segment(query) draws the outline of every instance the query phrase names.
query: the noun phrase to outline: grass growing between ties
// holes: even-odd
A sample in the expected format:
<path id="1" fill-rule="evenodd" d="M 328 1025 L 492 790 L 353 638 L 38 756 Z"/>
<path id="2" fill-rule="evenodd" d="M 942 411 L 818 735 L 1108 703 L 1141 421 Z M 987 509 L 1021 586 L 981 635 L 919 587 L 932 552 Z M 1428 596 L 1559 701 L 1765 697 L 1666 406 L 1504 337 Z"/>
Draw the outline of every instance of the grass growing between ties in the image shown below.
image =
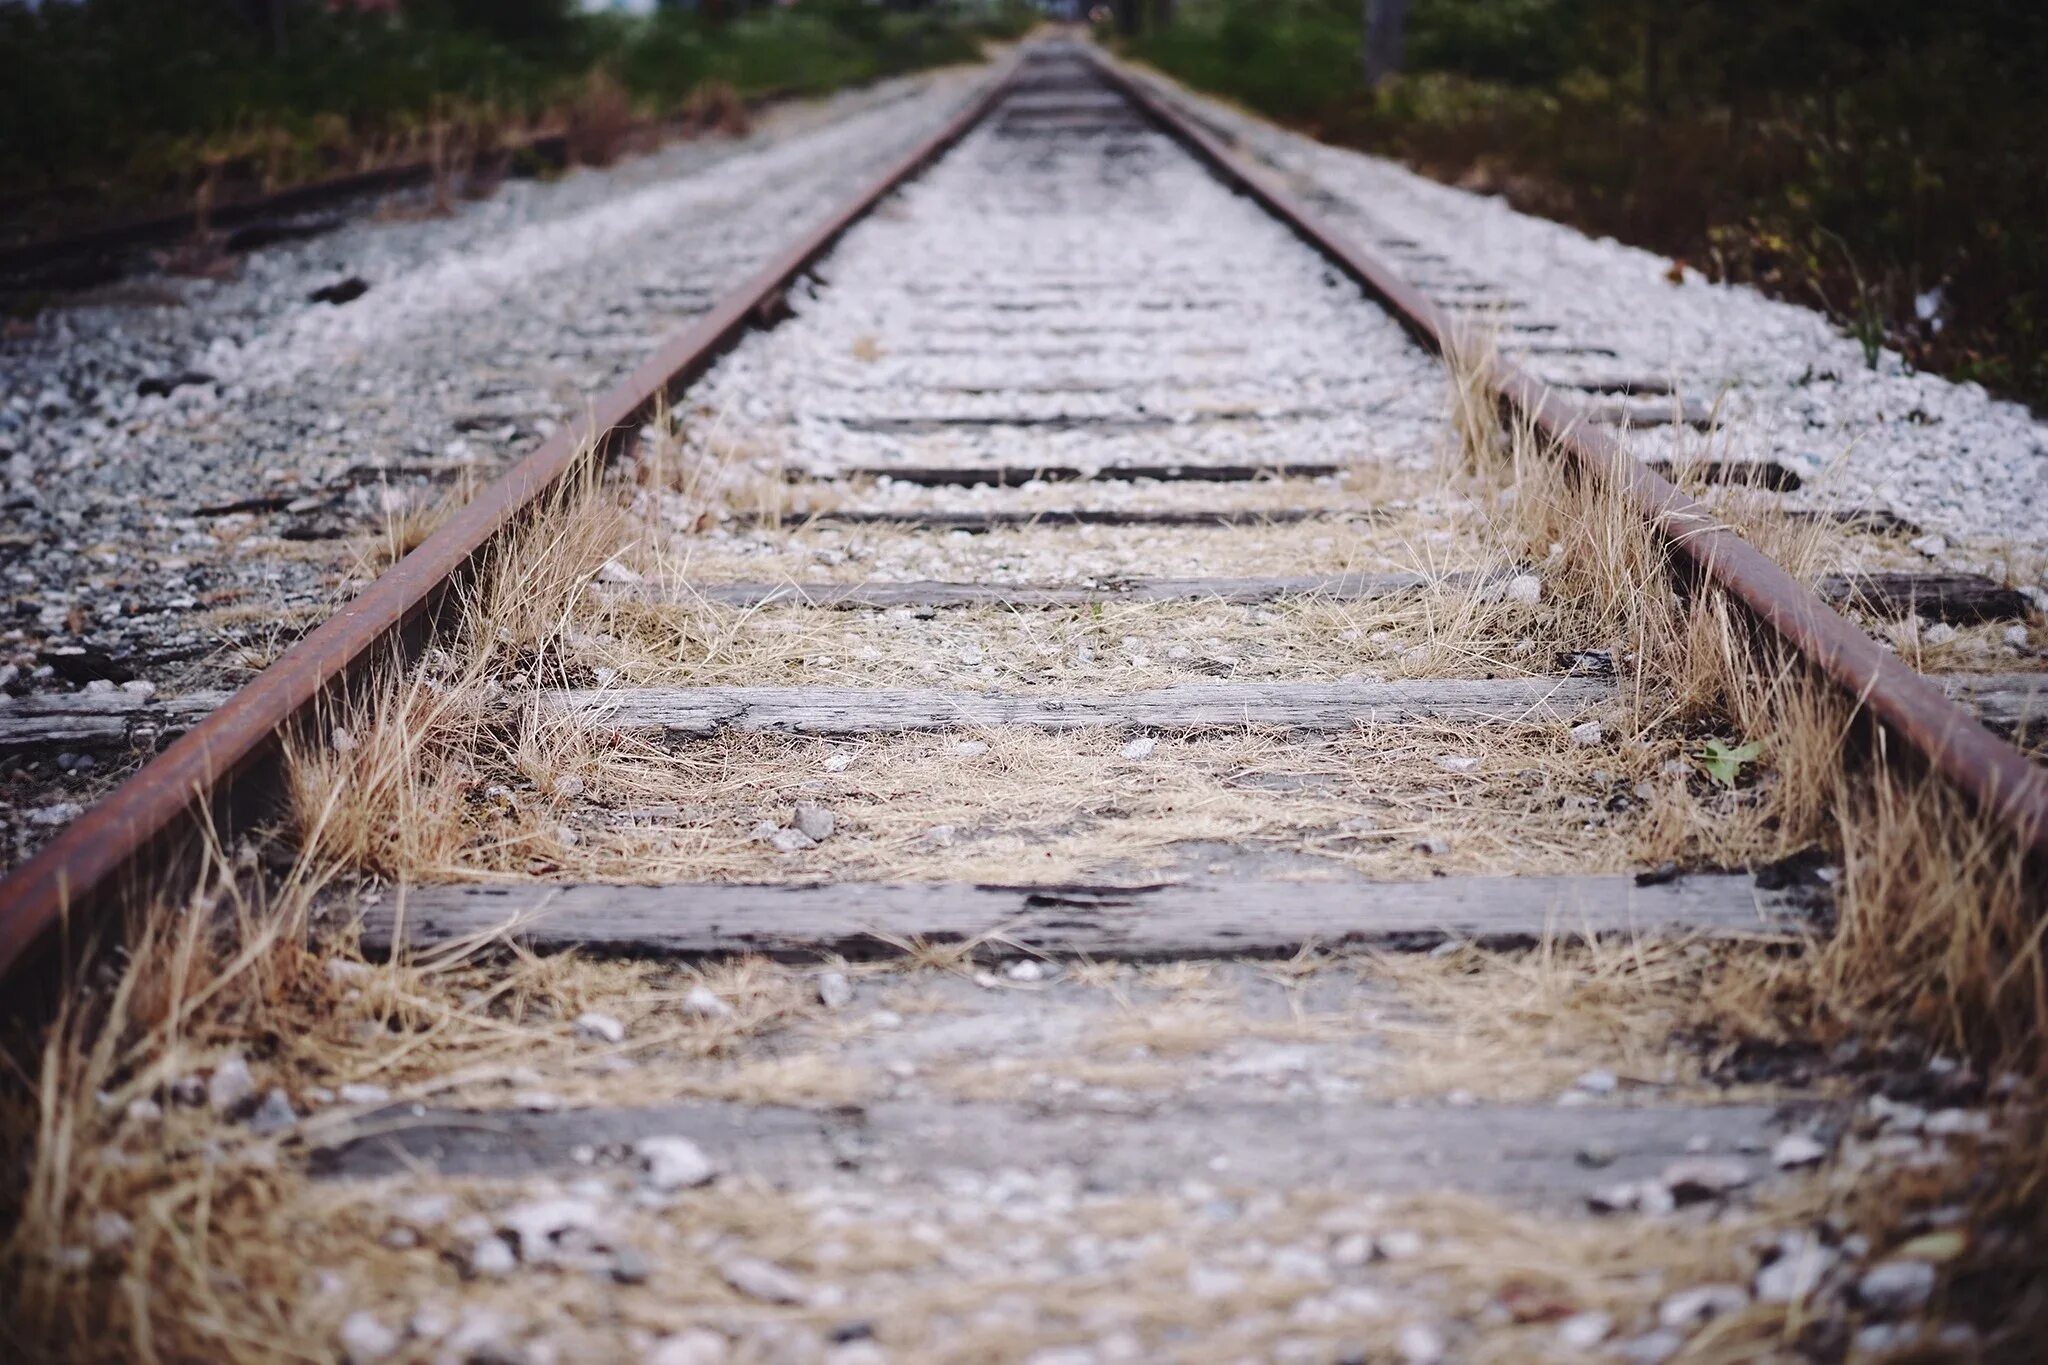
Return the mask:
<path id="1" fill-rule="evenodd" d="M 1674 591 L 1669 554 L 1606 482 L 1583 476 L 1525 424 L 1501 423 L 1476 386 L 1478 364 L 1471 357 L 1455 368 L 1463 439 L 1457 449 L 1467 474 L 1503 492 L 1504 528 L 1532 545 L 1561 546 L 1562 575 L 1609 613 L 1645 677 L 1663 684 L 1697 723 L 1723 735 L 1718 752 L 1744 755 L 1738 782 L 1772 789 L 1774 832 L 1786 854 L 1808 850 L 1835 867 L 1833 924 L 1797 953 L 1745 955 L 1695 985 L 1689 1028 L 1714 1042 L 1737 1069 L 1770 1069 L 1776 1059 L 1868 1056 L 1963 1058 L 1974 1094 L 2039 1096 L 2048 1074 L 2048 960 L 2042 947 L 2048 904 L 2021 845 L 1857 716 L 1853 702 L 1745 625 L 1716 588 L 1702 587 L 1686 598 Z M 1982 1292 L 1984 1312 L 2019 1309 L 2030 1322 L 2048 1310 L 2037 1289 L 2014 1291 L 2015 1267 L 2048 1230 L 2048 1152 L 2035 1099 L 2008 1118 L 2007 1141 L 1958 1174 L 1951 1195 L 1973 1205 L 1971 1252 L 1950 1269 L 1959 1299 Z M 1740 530 L 1806 578 L 1831 554 L 1816 527 L 1775 515 L 1759 499 L 1740 514 Z"/>

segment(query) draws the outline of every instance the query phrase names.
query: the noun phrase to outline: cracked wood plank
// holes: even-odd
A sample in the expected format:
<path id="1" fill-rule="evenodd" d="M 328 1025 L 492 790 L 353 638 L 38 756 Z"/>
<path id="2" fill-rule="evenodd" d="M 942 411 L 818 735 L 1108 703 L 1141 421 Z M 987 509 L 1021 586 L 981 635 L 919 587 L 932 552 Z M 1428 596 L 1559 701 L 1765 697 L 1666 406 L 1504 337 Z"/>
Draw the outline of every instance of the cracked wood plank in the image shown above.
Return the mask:
<path id="1" fill-rule="evenodd" d="M 1326 1183 L 1384 1191 L 1465 1190 L 1566 1209 L 1623 1179 L 1651 1179 L 1706 1138 L 1718 1152 L 1767 1147 L 1793 1123 L 1812 1123 L 1819 1106 L 1640 1104 L 1568 1108 L 1539 1104 L 1404 1107 L 1362 1100 L 1229 1097 L 1116 1108 L 1100 1104 L 892 1099 L 828 1108 L 697 1100 L 639 1108 L 566 1110 L 552 1113 L 400 1107 L 359 1118 L 312 1152 L 314 1174 L 329 1179 L 379 1178 L 427 1169 L 444 1175 L 509 1176 L 630 1161 L 631 1144 L 650 1136 L 687 1136 L 729 1172 L 784 1187 L 828 1180 L 867 1166 L 903 1171 L 913 1183 L 947 1172 L 1068 1167 L 1086 1172 L 1090 1189 L 1118 1192 L 1176 1189 L 1191 1173 L 1227 1169 L 1232 1182 L 1283 1189 Z M 1593 1170 L 1579 1157 L 1590 1145 L 1612 1155 Z"/>
<path id="2" fill-rule="evenodd" d="M 399 942 L 415 949 L 466 939 L 501 936 L 533 948 L 692 958 L 756 953 L 789 960 L 894 958 L 907 941 L 986 944 L 989 956 L 1037 954 L 1131 960 L 1290 955 L 1311 944 L 1329 948 L 1422 948 L 1453 940 L 1505 947 L 1531 944 L 1552 933 L 1568 936 L 1658 932 L 1736 937 L 1784 930 L 1800 922 L 1789 901 L 1760 890 L 1747 875 L 1710 873 L 1644 886 L 1629 876 L 1450 877 L 1418 882 L 1223 880 L 1127 887 L 1071 885 L 1005 887 L 959 883 L 458 885 L 414 888 L 364 912 L 364 951 L 385 955 Z"/>
<path id="3" fill-rule="evenodd" d="M 204 692 L 161 698 L 120 690 L 99 693 L 33 694 L 18 697 L 0 696 L 0 752 L 62 746 L 103 748 L 150 742 L 184 732 L 226 700 L 226 692 Z"/>
<path id="4" fill-rule="evenodd" d="M 1174 482 L 1249 482 L 1272 479 L 1309 479 L 1333 477 L 1343 473 L 1348 466 L 1332 462 L 1233 464 L 1177 463 L 1108 465 L 1090 468 L 1066 465 L 942 466 L 863 466 L 843 470 L 791 471 L 790 479 L 825 478 L 889 479 L 893 482 L 932 487 L 1014 487 L 1029 483 L 1137 481 Z"/>
<path id="5" fill-rule="evenodd" d="M 1460 592 L 1507 582 L 1512 572 L 1434 575 L 1401 572 L 1232 578 L 1135 578 L 1107 580 L 1095 586 L 978 584 L 924 580 L 856 583 L 754 583 L 646 584 L 605 590 L 608 596 L 650 603 L 707 603 L 738 607 L 791 606 L 850 609 L 998 607 L 1014 609 L 1084 607 L 1100 602 L 1200 601 L 1233 604 L 1255 604 L 1296 597 L 1318 597 L 1335 600 L 1374 600 L 1433 590 Z"/>
<path id="6" fill-rule="evenodd" d="M 984 533 L 1001 529 L 1047 526 L 1142 526 L 1202 528 L 1229 528 L 1292 524 L 1323 520 L 1381 520 L 1387 514 L 1373 509 L 1274 508 L 1213 510 L 1065 509 L 989 512 L 843 509 L 821 512 L 807 518 L 779 517 L 775 524 L 897 525 L 910 529 Z M 758 517 L 735 518 L 734 525 L 767 525 L 766 520 Z"/>
<path id="7" fill-rule="evenodd" d="M 2048 673 L 2029 673 L 1933 675 L 1952 699 L 1972 709 L 1986 726 L 2007 737 L 2048 738 Z"/>
<path id="8" fill-rule="evenodd" d="M 1614 697 L 1613 683 L 1606 679 L 1540 677 L 1500 679 L 1434 679 L 1391 682 L 1187 684 L 1133 693 L 1084 695 L 984 694 L 938 690 L 811 686 L 620 688 L 540 692 L 543 704 L 577 715 L 589 728 L 702 736 L 728 729 L 826 735 L 849 735 L 1013 725 L 1058 731 L 1105 727 L 1169 731 L 1265 726 L 1299 730 L 1337 730 L 1429 720 L 1508 724 L 1555 723 L 1576 717 Z"/>
<path id="9" fill-rule="evenodd" d="M 1927 572 L 1876 572 L 1822 577 L 1815 590 L 1832 605 L 1851 607 L 1888 618 L 1915 615 L 1931 620 L 1962 624 L 2027 617 L 2032 606 L 2025 594 L 1982 575 L 1931 571 Z"/>

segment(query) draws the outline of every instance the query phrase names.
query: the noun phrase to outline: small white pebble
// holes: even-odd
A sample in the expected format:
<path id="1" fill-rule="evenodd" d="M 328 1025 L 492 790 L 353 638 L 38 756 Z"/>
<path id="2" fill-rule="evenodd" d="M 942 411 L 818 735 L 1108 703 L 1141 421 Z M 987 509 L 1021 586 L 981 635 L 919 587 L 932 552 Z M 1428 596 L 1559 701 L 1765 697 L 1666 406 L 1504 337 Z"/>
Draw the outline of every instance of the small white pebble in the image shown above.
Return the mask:
<path id="1" fill-rule="evenodd" d="M 1532 574 L 1520 574 L 1511 579 L 1505 590 L 1506 599 L 1511 602 L 1521 604 L 1537 604 L 1541 599 L 1542 587 L 1540 578 Z"/>
<path id="2" fill-rule="evenodd" d="M 1558 1323 L 1557 1334 L 1560 1344 L 1571 1350 L 1589 1351 L 1606 1339 L 1612 1330 L 1613 1320 L 1608 1314 L 1590 1311 L 1572 1315 Z"/>
<path id="3" fill-rule="evenodd" d="M 1792 1133 L 1780 1139 L 1772 1148 L 1771 1157 L 1773 1164 L 1780 1169 L 1796 1169 L 1816 1165 L 1826 1158 L 1829 1148 L 1807 1133 Z"/>
<path id="4" fill-rule="evenodd" d="M 1398 1335 L 1396 1345 L 1400 1356 L 1405 1365 L 1434 1365 L 1443 1358 L 1447 1348 L 1442 1334 L 1432 1326 L 1416 1323 L 1404 1327 Z"/>
<path id="5" fill-rule="evenodd" d="M 954 755 L 964 757 L 974 757 L 985 755 L 989 750 L 988 743 L 977 740 L 964 740 L 955 742 L 952 746 L 951 751 Z"/>
<path id="6" fill-rule="evenodd" d="M 366 1310 L 357 1310 L 344 1319 L 339 1330 L 339 1339 L 346 1358 L 352 1365 L 385 1360 L 397 1352 L 401 1344 L 400 1334 Z"/>
<path id="7" fill-rule="evenodd" d="M 768 842 L 776 851 L 784 853 L 796 853 L 817 848 L 817 841 L 803 830 L 794 828 L 779 828 L 769 837 Z"/>
<path id="8" fill-rule="evenodd" d="M 691 987 L 685 995 L 682 1007 L 685 1013 L 705 1018 L 730 1018 L 733 1013 L 731 1006 L 707 987 L 700 984 Z"/>
<path id="9" fill-rule="evenodd" d="M 622 1043 L 627 1033 L 624 1024 L 612 1015 L 594 1011 L 580 1014 L 574 1022 L 577 1033 L 586 1039 L 613 1044 Z"/>
<path id="10" fill-rule="evenodd" d="M 2017 648 L 2025 648 L 2029 641 L 2029 635 L 2028 628 L 2023 624 L 2013 624 L 2006 627 L 2003 633 L 2003 640 L 2007 645 Z"/>
<path id="11" fill-rule="evenodd" d="M 666 1192 L 705 1185 L 715 1178 L 718 1168 L 694 1141 L 678 1134 L 643 1138 L 635 1143 L 634 1150 L 644 1165 L 646 1185 L 656 1190 Z"/>
<path id="12" fill-rule="evenodd" d="M 1958 633 L 1955 627 L 1945 622 L 1935 622 L 1924 627 L 1920 632 L 1921 643 L 1928 646 L 1936 646 L 1948 644 L 1957 638 Z"/>
<path id="13" fill-rule="evenodd" d="M 826 759 L 823 765 L 826 772 L 835 773 L 843 772 L 850 764 L 852 760 L 851 755 L 839 753 L 832 755 Z"/>
<path id="14" fill-rule="evenodd" d="M 1938 534 L 1931 534 L 1912 539 L 1908 543 L 1910 548 L 1929 558 L 1935 558 L 1944 554 L 1948 548 L 1945 538 Z"/>
<path id="15" fill-rule="evenodd" d="M 125 1248 L 131 1243 L 133 1236 L 133 1226 L 129 1219 L 117 1212 L 103 1211 L 94 1216 L 89 1227 L 89 1239 L 95 1250 L 102 1252 L 114 1252 Z"/>
<path id="16" fill-rule="evenodd" d="M 1444 770 L 1456 773 L 1463 773 L 1473 771 L 1481 761 L 1477 756 L 1457 755 L 1442 755 L 1436 758 L 1437 765 Z"/>
<path id="17" fill-rule="evenodd" d="M 731 1353 L 726 1338 L 708 1329 L 692 1328 L 677 1335 L 666 1337 L 655 1343 L 644 1356 L 645 1365 L 724 1365 Z"/>
<path id="18" fill-rule="evenodd" d="M 1156 738 L 1149 736 L 1142 736 L 1132 740 L 1121 748 L 1121 757 L 1131 760 L 1141 760 L 1150 756 L 1156 747 Z"/>
<path id="19" fill-rule="evenodd" d="M 1569 735 L 1574 744 L 1583 747 L 1591 747 L 1600 744 L 1604 737 L 1604 730 L 1600 721 L 1591 720 L 1570 728 Z"/>

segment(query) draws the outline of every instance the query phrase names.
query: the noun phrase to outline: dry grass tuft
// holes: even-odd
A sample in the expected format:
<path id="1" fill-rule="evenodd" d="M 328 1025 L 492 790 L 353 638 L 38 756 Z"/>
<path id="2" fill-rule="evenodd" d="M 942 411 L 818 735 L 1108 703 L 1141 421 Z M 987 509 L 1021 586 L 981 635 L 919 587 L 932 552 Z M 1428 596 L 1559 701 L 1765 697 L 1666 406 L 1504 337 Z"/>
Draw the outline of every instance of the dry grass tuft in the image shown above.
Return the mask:
<path id="1" fill-rule="evenodd" d="M 1714 996 L 1727 1028 L 1819 1039 L 1908 1028 L 1933 1047 L 1961 1050 L 1987 1068 L 2015 1067 L 2048 1078 L 2048 966 L 2041 949 L 2045 904 L 2015 842 L 1917 769 L 1857 715 L 1852 702 L 1747 626 L 1719 591 L 1703 587 L 1688 599 L 1677 596 L 1668 552 L 1605 481 L 1584 477 L 1525 424 L 1503 423 L 1475 387 L 1477 366 L 1470 358 L 1453 368 L 1453 403 L 1462 439 L 1452 455 L 1457 474 L 1493 485 L 1509 526 L 1554 562 L 1553 572 L 1593 603 L 1628 647 L 1640 692 L 1681 726 L 1725 725 L 1762 746 L 1752 783 L 1765 789 L 1780 852 L 1818 846 L 1840 864 L 1835 932 L 1794 957 L 1754 957 L 1750 983 L 1725 982 Z M 1742 531 L 1808 579 L 1842 559 L 1840 532 L 1820 521 L 1796 519 L 1754 494 L 1743 500 Z"/>

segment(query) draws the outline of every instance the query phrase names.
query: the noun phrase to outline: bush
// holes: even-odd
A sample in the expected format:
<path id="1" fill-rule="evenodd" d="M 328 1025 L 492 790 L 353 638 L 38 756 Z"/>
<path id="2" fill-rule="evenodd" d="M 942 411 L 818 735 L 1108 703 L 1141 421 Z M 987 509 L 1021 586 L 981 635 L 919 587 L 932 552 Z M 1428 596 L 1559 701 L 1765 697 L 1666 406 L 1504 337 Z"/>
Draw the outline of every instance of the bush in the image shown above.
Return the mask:
<path id="1" fill-rule="evenodd" d="M 1723 0 L 1710 4 L 1647 6 L 1636 0 L 1413 0 L 1407 73 L 1371 95 L 1362 90 L 1357 61 L 1361 6 L 1351 0 L 1183 0 L 1180 22 L 1137 43 L 1136 52 L 1180 77 L 1335 139 L 1398 157 L 1439 178 L 1505 194 L 1520 207 L 1668 253 L 1716 275 L 1826 308 L 1871 351 L 1890 344 L 1921 365 L 2048 406 L 2048 185 L 2037 131 L 2048 123 L 2048 8 L 1994 0 L 1957 0 L 1942 8 L 1893 0 Z"/>
<path id="2" fill-rule="evenodd" d="M 699 89 L 711 82 L 730 97 L 816 92 L 978 55 L 978 39 L 1020 33 L 1033 14 L 1017 4 L 959 17 L 939 12 L 899 13 L 857 0 L 817 0 L 756 10 L 714 27 L 677 8 L 643 19 L 581 14 L 569 0 L 412 0 L 397 14 L 365 14 L 313 0 L 288 0 L 282 48 L 245 0 L 85 0 L 32 7 L 0 2 L 0 178 L 11 214 L 43 232 L 53 200 L 88 198 L 94 211 L 191 191 L 222 176 L 270 185 L 347 169 L 382 155 L 413 155 L 450 125 L 466 126 L 482 138 L 543 119 L 570 123 L 593 147 L 614 145 L 627 118 L 700 108 Z"/>

